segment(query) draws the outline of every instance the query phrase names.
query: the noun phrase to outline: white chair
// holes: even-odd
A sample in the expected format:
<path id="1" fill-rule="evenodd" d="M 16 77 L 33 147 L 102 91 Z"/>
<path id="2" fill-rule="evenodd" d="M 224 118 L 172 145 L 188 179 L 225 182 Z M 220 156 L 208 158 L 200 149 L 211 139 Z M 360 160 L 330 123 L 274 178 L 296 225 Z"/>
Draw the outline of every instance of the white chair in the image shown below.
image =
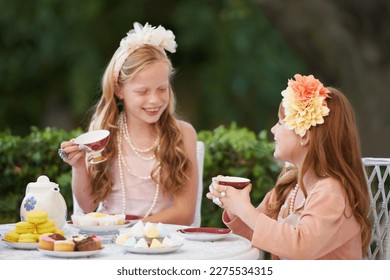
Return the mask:
<path id="1" fill-rule="evenodd" d="M 196 205 L 194 221 L 191 225 L 193 227 L 200 227 L 201 223 L 201 207 L 203 195 L 203 173 L 204 159 L 205 147 L 203 142 L 199 141 L 197 141 L 197 154 L 198 174 L 198 184 L 197 201 Z"/>
<path id="2" fill-rule="evenodd" d="M 198 183 L 197 200 L 194 220 L 191 226 L 195 227 L 199 227 L 201 223 L 201 206 L 203 194 L 203 171 L 204 159 L 205 147 L 203 142 L 199 141 L 197 141 L 197 153 L 198 175 Z M 73 213 L 76 214 L 84 214 L 83 210 L 81 208 L 78 204 L 76 199 L 74 195 L 73 196 Z"/>
<path id="3" fill-rule="evenodd" d="M 372 222 L 372 237 L 370 245 L 368 249 L 368 254 L 367 258 L 371 260 L 378 259 L 390 259 L 390 229 L 389 225 L 390 207 L 390 158 L 362 158 L 362 161 L 365 168 L 370 199 L 370 211 L 369 215 Z"/>

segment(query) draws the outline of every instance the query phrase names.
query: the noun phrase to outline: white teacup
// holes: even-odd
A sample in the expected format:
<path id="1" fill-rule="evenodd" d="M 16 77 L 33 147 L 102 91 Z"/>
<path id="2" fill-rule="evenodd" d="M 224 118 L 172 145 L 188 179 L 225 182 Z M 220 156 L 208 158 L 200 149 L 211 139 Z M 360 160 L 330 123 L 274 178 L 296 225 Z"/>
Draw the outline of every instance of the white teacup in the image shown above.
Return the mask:
<path id="1" fill-rule="evenodd" d="M 88 161 L 91 164 L 96 164 L 104 161 L 108 158 L 102 154 L 103 151 L 107 144 L 109 140 L 110 132 L 107 130 L 93 130 L 95 131 L 90 131 L 80 135 L 73 142 L 78 145 L 80 149 L 87 151 Z"/>

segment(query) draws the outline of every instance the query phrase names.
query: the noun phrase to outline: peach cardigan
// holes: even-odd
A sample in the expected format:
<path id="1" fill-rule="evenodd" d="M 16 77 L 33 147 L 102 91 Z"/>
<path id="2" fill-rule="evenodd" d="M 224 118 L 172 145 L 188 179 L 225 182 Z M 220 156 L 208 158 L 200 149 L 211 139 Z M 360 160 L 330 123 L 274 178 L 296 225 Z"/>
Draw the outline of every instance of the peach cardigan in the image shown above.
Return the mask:
<path id="1" fill-rule="evenodd" d="M 257 208 L 258 214 L 254 230 L 250 229 L 240 218 L 236 217 L 230 221 L 226 212 L 223 213 L 223 222 L 236 233 L 252 241 L 253 246 L 269 252 L 275 257 L 291 259 L 362 259 L 362 256 L 360 227 L 351 212 L 351 208 L 344 192 L 339 182 L 331 178 L 327 178 L 317 182 L 312 188 L 305 202 L 304 208 L 295 226 L 282 221 L 278 221 L 269 217 L 264 214 L 266 207 L 273 195 L 276 195 L 272 189 Z"/>

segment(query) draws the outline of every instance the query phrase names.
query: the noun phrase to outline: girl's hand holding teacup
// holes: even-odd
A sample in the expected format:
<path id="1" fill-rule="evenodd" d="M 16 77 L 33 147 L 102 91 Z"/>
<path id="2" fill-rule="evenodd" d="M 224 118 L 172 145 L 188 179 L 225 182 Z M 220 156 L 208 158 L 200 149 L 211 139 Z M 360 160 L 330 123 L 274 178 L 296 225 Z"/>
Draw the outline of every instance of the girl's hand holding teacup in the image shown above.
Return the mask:
<path id="1" fill-rule="evenodd" d="M 63 161 L 67 163 L 73 167 L 78 167 L 85 164 L 85 154 L 84 150 L 80 148 L 77 144 L 74 143 L 74 139 L 73 139 L 69 141 L 65 141 L 60 144 L 60 148 L 58 152 Z"/>
<path id="2" fill-rule="evenodd" d="M 244 205 L 251 204 L 249 194 L 253 185 L 249 184 L 243 189 L 237 189 L 231 186 L 225 185 L 221 185 L 214 179 L 212 183 L 209 187 L 209 193 L 206 194 L 206 197 L 214 201 L 213 202 L 229 212 L 229 217 L 231 213 L 232 215 L 240 216 L 242 210 Z"/>

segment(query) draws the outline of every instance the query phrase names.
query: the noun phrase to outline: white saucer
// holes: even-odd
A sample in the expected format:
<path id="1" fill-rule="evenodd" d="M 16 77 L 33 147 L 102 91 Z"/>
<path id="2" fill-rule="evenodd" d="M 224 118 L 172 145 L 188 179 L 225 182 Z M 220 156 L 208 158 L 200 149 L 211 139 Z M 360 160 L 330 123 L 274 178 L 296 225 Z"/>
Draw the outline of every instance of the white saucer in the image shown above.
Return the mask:
<path id="1" fill-rule="evenodd" d="M 88 251 L 70 251 L 72 252 L 57 251 L 45 250 L 38 248 L 39 251 L 43 254 L 49 256 L 63 258 L 77 258 L 91 256 L 101 253 L 102 250 L 103 252 L 103 248 L 98 250 Z"/>
<path id="2" fill-rule="evenodd" d="M 15 249 L 19 249 L 30 250 L 37 249 L 38 247 L 38 242 L 32 243 L 28 243 L 14 242 L 10 242 L 3 240 L 2 240 L 6 245 Z"/>
<path id="3" fill-rule="evenodd" d="M 219 240 L 225 238 L 230 235 L 232 231 L 230 229 L 222 228 L 212 228 L 203 227 L 199 228 L 190 228 L 180 229 L 176 231 L 183 237 L 190 240 L 203 241 L 214 241 Z"/>

